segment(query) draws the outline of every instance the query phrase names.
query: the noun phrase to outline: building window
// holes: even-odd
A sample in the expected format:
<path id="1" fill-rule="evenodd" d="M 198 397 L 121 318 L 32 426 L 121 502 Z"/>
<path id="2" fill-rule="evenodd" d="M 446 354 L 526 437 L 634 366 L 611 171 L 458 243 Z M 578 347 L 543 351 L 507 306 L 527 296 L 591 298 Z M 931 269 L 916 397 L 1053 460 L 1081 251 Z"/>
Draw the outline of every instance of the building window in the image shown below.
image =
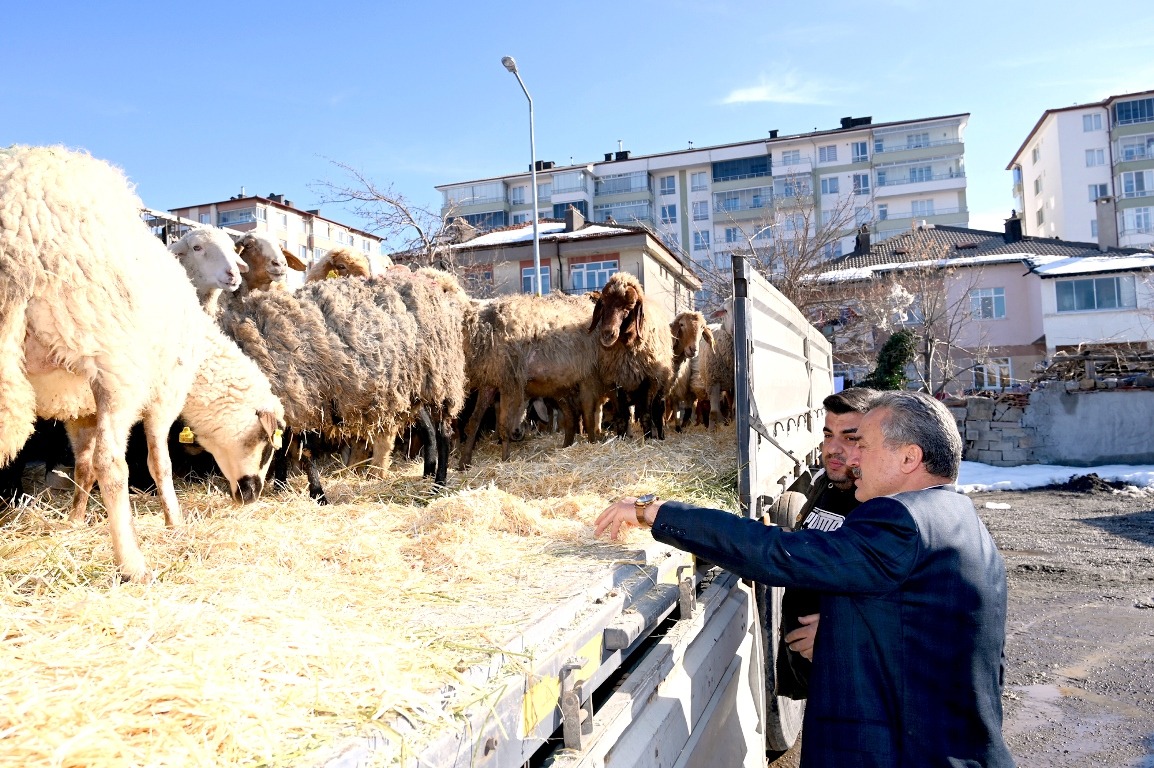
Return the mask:
<path id="1" fill-rule="evenodd" d="M 211 225 L 211 214 L 207 213 L 199 213 L 199 223 L 205 225 Z"/>
<path id="2" fill-rule="evenodd" d="M 1005 295 L 1004 288 L 981 288 L 971 290 L 969 294 L 972 316 L 976 319 L 998 319 L 1006 317 Z"/>
<path id="3" fill-rule="evenodd" d="M 693 248 L 695 251 L 708 249 L 710 245 L 710 235 L 708 231 L 694 231 L 694 243 Z"/>
<path id="4" fill-rule="evenodd" d="M 1031 160 L 1033 164 L 1037 164 L 1040 158 L 1040 148 L 1036 146 L 1031 151 Z"/>
<path id="5" fill-rule="evenodd" d="M 1148 207 L 1126 209 L 1124 212 L 1124 229 L 1127 234 L 1134 233 L 1140 233 L 1147 234 L 1154 233 L 1154 226 L 1152 223 L 1154 208 Z"/>
<path id="6" fill-rule="evenodd" d="M 879 221 L 884 221 L 888 219 L 888 204 L 879 204 L 877 207 L 877 216 Z"/>
<path id="7" fill-rule="evenodd" d="M 1033 185 L 1034 187 L 1034 192 L 1036 195 L 1041 193 L 1042 189 L 1042 180 L 1040 176 L 1034 179 Z"/>
<path id="8" fill-rule="evenodd" d="M 1154 159 L 1154 134 L 1145 134 L 1135 136 L 1123 137 L 1119 140 L 1121 160 L 1125 162 L 1137 160 Z"/>
<path id="9" fill-rule="evenodd" d="M 1154 192 L 1154 169 L 1144 171 L 1126 172 L 1122 173 L 1122 188 L 1123 196 L 1127 198 L 1144 197 Z"/>
<path id="10" fill-rule="evenodd" d="M 822 248 L 822 254 L 824 259 L 828 260 L 842 256 L 843 252 L 842 244 L 841 240 L 837 240 L 831 243 L 826 243 Z"/>
<path id="11" fill-rule="evenodd" d="M 1103 129 L 1102 116 L 1099 112 L 1093 114 L 1083 115 L 1083 128 L 1084 132 L 1099 131 Z"/>
<path id="12" fill-rule="evenodd" d="M 839 179 L 835 175 L 830 177 L 823 177 L 820 181 L 822 194 L 837 194 L 839 191 Z"/>
<path id="13" fill-rule="evenodd" d="M 675 177 L 672 175 L 661 177 L 659 181 L 660 195 L 672 195 L 676 194 Z"/>
<path id="14" fill-rule="evenodd" d="M 514 205 L 521 205 L 525 204 L 527 187 L 523 185 L 516 186 L 511 189 L 510 199 L 510 203 Z"/>
<path id="15" fill-rule="evenodd" d="M 708 189 L 708 181 L 706 172 L 695 172 L 691 174 L 691 191 L 703 191 Z"/>
<path id="16" fill-rule="evenodd" d="M 309 259 L 309 250 L 308 246 L 302 245 L 298 249 L 298 256 L 302 262 L 308 263 Z"/>
<path id="17" fill-rule="evenodd" d="M 544 183 L 538 183 L 537 188 L 538 200 L 543 201 L 550 201 L 552 194 L 552 182 L 546 182 Z"/>
<path id="18" fill-rule="evenodd" d="M 1091 219 L 1090 223 L 1090 227 L 1091 237 L 1096 239 L 1098 236 L 1098 223 L 1096 219 Z"/>
<path id="19" fill-rule="evenodd" d="M 870 178 L 869 174 L 854 174 L 852 178 L 853 188 L 854 195 L 865 195 L 870 193 Z"/>
<path id="20" fill-rule="evenodd" d="M 522 293 L 535 293 L 536 290 L 533 284 L 534 268 L 531 266 L 527 267 L 522 267 Z M 547 294 L 551 291 L 550 280 L 550 272 L 548 266 L 542 265 L 540 269 L 540 273 L 541 291 L 542 295 Z"/>
<path id="21" fill-rule="evenodd" d="M 1154 98 L 1147 98 L 1117 103 L 1114 107 L 1115 125 L 1120 125 L 1154 121 Z"/>
<path id="22" fill-rule="evenodd" d="M 1011 386 L 1011 368 L 1009 358 L 994 358 L 974 366 L 974 388 L 980 390 L 1005 390 Z"/>
<path id="23" fill-rule="evenodd" d="M 916 182 L 922 182 L 929 181 L 933 178 L 931 166 L 918 166 L 909 168 L 909 180 L 911 183 Z"/>
<path id="24" fill-rule="evenodd" d="M 915 200 L 911 201 L 911 215 L 916 218 L 930 216 L 934 216 L 934 202 L 931 198 L 927 200 Z"/>
<path id="25" fill-rule="evenodd" d="M 677 222 L 677 206 L 673 204 L 671 205 L 662 205 L 660 215 L 662 224 L 672 224 Z"/>
<path id="26" fill-rule="evenodd" d="M 801 155 L 800 150 L 784 150 L 782 153 L 782 164 L 786 166 L 800 165 L 801 161 Z"/>
<path id="27" fill-rule="evenodd" d="M 852 162 L 856 163 L 861 162 L 867 162 L 869 158 L 868 149 L 868 143 L 864 141 L 859 142 L 853 142 L 851 145 Z"/>
<path id="28" fill-rule="evenodd" d="M 1104 153 L 1104 149 L 1091 149 L 1085 151 L 1086 167 L 1093 167 L 1105 165 Z"/>
<path id="29" fill-rule="evenodd" d="M 313 247 L 313 255 L 314 263 L 318 262 L 324 257 L 328 250 L 318 247 Z"/>
<path id="30" fill-rule="evenodd" d="M 694 221 L 701 221 L 709 219 L 709 205 L 708 201 L 694 201 L 692 204 L 692 217 Z"/>
<path id="31" fill-rule="evenodd" d="M 829 145 L 827 146 L 818 147 L 819 158 L 819 162 L 825 163 L 837 161 L 837 145 Z"/>
<path id="32" fill-rule="evenodd" d="M 929 133 L 911 134 L 907 136 L 907 149 L 912 149 L 917 148 L 928 147 L 930 143 L 929 138 Z"/>
<path id="33" fill-rule="evenodd" d="M 237 224 L 251 223 L 258 221 L 265 221 L 266 217 L 266 209 L 259 207 L 246 208 L 219 212 L 217 225 L 222 227 Z"/>
<path id="34" fill-rule="evenodd" d="M 1045 220 L 1044 213 L 1044 207 L 1039 207 L 1036 212 L 1036 224 L 1039 225 L 1043 224 Z"/>
<path id="35" fill-rule="evenodd" d="M 588 206 L 586 200 L 575 200 L 575 201 L 556 203 L 553 204 L 552 217 L 558 219 L 564 219 L 569 208 L 572 207 L 578 211 L 582 217 L 588 218 Z"/>
<path id="36" fill-rule="evenodd" d="M 603 261 L 579 263 L 571 265 L 570 272 L 571 292 L 582 292 L 602 289 L 612 275 L 619 270 L 617 259 Z"/>
<path id="37" fill-rule="evenodd" d="M 282 212 L 278 214 L 278 219 L 281 229 L 287 229 L 288 223 L 288 218 L 287 214 Z"/>
<path id="38" fill-rule="evenodd" d="M 771 175 L 771 161 L 769 155 L 755 157 L 716 162 L 712 164 L 712 175 L 715 183 L 724 181 L 755 177 L 762 177 Z"/>
<path id="39" fill-rule="evenodd" d="M 1136 307 L 1135 281 L 1132 275 L 1059 281 L 1055 283 L 1058 312 L 1132 308 Z"/>
<path id="40" fill-rule="evenodd" d="M 1094 202 L 1099 198 L 1108 196 L 1108 185 L 1104 183 L 1102 184 L 1090 184 L 1088 188 L 1090 202 Z"/>
<path id="41" fill-rule="evenodd" d="M 742 241 L 742 236 L 740 228 L 736 227 L 727 227 L 725 230 L 725 243 L 734 243 Z"/>
<path id="42" fill-rule="evenodd" d="M 520 213 L 514 213 L 512 216 L 512 225 L 530 223 L 532 215 L 531 212 L 524 212 Z"/>

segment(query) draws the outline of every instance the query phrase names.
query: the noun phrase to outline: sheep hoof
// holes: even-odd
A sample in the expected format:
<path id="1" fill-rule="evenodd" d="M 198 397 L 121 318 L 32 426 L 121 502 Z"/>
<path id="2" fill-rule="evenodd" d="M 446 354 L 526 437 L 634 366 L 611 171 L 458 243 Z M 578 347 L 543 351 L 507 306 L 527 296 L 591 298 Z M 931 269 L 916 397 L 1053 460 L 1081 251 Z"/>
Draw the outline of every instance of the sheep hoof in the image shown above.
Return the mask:
<path id="1" fill-rule="evenodd" d="M 140 565 L 133 567 L 122 565 L 118 568 L 118 574 L 121 582 L 140 584 L 150 584 L 155 578 L 155 574 L 145 566 L 142 561 Z"/>

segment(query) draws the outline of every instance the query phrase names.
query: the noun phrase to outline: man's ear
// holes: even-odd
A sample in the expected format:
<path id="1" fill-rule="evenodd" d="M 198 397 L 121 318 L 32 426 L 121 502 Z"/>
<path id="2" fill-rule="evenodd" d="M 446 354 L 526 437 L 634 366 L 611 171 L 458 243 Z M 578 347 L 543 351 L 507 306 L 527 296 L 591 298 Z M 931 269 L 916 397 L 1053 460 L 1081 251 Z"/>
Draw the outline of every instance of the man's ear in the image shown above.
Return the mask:
<path id="1" fill-rule="evenodd" d="M 901 461 L 899 466 L 900 470 L 903 474 L 911 474 L 922 466 L 923 458 L 923 452 L 920 446 L 911 443 L 904 446 L 900 449 L 900 457 Z"/>

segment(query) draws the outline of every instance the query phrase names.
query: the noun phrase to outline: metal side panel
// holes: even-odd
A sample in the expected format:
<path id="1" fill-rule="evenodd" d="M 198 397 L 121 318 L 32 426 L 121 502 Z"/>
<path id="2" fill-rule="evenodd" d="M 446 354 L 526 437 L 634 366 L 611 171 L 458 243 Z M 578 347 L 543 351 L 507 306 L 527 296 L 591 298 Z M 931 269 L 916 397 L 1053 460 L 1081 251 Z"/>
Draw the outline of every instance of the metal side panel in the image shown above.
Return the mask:
<path id="1" fill-rule="evenodd" d="M 723 573 L 702 593 L 697 611 L 692 618 L 679 621 L 664 639 L 654 646 L 594 715 L 590 744 L 582 753 L 560 750 L 549 764 L 552 768 L 671 768 L 676 765 L 697 766 L 743 764 L 715 762 L 709 755 L 724 740 L 742 739 L 741 743 L 727 744 L 728 753 L 749 755 L 749 765 L 764 765 L 762 706 L 754 698 L 765 686 L 759 678 L 756 613 L 750 588 L 731 574 Z"/>
<path id="2" fill-rule="evenodd" d="M 659 623 L 678 606 L 678 582 L 686 570 L 693 572 L 692 555 L 655 543 L 652 548 L 636 552 L 632 562 L 621 562 L 583 593 L 541 615 L 537 621 L 506 643 L 488 667 L 469 670 L 463 676 L 489 694 L 454 715 L 427 713 L 429 721 L 418 725 L 399 720 L 336 745 L 303 764 L 320 768 L 345 768 L 394 761 L 411 768 L 520 768 L 539 750 L 562 724 L 560 701 L 564 679 L 581 684 L 585 705 L 597 687 L 616 672 Z M 611 649 L 605 645 L 606 632 L 634 614 L 644 614 L 644 623 L 636 638 L 625 648 Z"/>

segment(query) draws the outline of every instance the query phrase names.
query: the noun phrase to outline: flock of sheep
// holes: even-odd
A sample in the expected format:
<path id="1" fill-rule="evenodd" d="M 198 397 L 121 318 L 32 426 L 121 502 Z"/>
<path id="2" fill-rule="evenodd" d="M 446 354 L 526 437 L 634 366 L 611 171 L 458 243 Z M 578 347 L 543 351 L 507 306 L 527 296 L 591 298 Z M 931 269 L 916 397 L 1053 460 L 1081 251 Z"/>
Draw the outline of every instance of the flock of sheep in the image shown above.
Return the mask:
<path id="1" fill-rule="evenodd" d="M 413 425 L 424 438 L 426 474 L 443 486 L 457 419 L 470 392 L 477 393 L 472 415 L 460 429 L 460 467 L 470 464 L 482 416 L 495 404 L 503 459 L 522 435 L 526 408 L 536 398 L 556 405 L 568 447 L 582 429 L 591 441 L 601 440 L 604 406 L 618 435 L 627 435 L 632 411 L 646 435 L 662 438 L 667 421 L 681 428 L 695 403 L 704 400 L 718 419 L 722 393 L 733 389 L 732 335 L 724 325 L 708 326 L 699 312 L 685 312 L 670 321 L 633 276 L 619 272 L 598 292 L 581 296 L 514 295 L 488 300 L 471 299 L 448 272 L 392 266 L 374 278 L 364 255 L 339 247 L 310 269 L 302 289 L 285 289 L 287 270 L 307 268 L 267 236 L 248 232 L 236 242 L 220 229 L 196 228 L 166 249 L 140 220 L 141 203 L 118 168 L 63 146 L 0 148 L 0 466 L 10 462 L 33 432 L 37 417 L 64 421 L 75 457 L 75 488 L 70 519 L 83 522 L 90 490 L 98 482 L 109 520 L 115 560 L 122 578 L 142 582 L 152 578 L 133 531 L 125 453 L 130 427 L 141 421 L 148 448 L 148 464 L 168 525 L 181 524 L 168 443 L 170 426 L 179 418 L 198 444 L 211 453 L 238 503 L 259 497 L 275 455 L 292 457 L 307 474 L 312 497 L 325 501 L 312 451 L 339 446 L 384 471 L 401 428 Z"/>

